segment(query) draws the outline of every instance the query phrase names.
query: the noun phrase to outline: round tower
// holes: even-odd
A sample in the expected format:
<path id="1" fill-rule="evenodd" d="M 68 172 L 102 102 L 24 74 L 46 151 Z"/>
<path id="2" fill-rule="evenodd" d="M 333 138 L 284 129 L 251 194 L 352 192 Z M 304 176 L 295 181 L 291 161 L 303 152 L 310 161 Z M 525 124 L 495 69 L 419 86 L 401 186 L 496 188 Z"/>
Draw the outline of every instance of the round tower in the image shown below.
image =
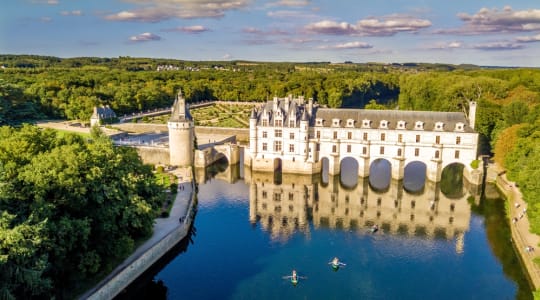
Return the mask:
<path id="1" fill-rule="evenodd" d="M 172 112 L 171 117 L 168 122 L 169 141 L 170 161 L 170 165 L 179 166 L 190 166 L 193 164 L 194 152 L 194 126 L 193 121 L 181 92 L 179 91 L 172 108 Z"/>

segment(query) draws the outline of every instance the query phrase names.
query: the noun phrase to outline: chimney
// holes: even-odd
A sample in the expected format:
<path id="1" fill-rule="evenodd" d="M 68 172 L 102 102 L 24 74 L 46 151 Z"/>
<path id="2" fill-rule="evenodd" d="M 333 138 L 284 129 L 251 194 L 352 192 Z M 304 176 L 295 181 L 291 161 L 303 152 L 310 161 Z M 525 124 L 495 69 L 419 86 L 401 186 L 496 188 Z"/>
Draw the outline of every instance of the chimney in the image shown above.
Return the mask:
<path id="1" fill-rule="evenodd" d="M 475 129 L 475 121 L 476 109 L 476 105 L 477 105 L 475 101 L 470 101 L 469 104 L 469 126 L 473 129 Z"/>

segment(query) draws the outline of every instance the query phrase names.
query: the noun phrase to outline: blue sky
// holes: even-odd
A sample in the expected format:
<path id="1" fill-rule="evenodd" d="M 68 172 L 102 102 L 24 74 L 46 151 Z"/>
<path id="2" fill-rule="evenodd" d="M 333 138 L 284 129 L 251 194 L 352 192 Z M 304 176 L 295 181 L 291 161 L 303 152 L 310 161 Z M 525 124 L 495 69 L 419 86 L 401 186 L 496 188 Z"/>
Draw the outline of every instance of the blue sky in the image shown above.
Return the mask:
<path id="1" fill-rule="evenodd" d="M 4 0 L 0 14 L 0 54 L 34 54 L 67 57 L 87 56 L 110 57 L 123 56 L 169 58 L 188 60 L 239 60 L 278 61 L 383 62 L 420 62 L 509 66 L 540 67 L 540 0 L 371 0 L 336 0 L 332 1 L 312 0 L 38 0 Z"/>

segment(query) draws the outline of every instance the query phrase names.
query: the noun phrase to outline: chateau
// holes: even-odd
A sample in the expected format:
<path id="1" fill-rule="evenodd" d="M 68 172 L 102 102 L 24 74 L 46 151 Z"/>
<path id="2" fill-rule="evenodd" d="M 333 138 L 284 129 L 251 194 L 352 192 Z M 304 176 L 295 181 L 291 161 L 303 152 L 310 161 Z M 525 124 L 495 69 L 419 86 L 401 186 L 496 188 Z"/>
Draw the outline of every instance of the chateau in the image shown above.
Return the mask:
<path id="1" fill-rule="evenodd" d="M 474 130 L 476 103 L 470 101 L 468 117 L 464 113 L 385 110 L 346 109 L 336 109 L 324 108 L 314 104 L 312 98 L 307 101 L 302 97 L 294 98 L 290 96 L 285 98 L 275 98 L 257 110 L 252 111 L 249 122 L 250 142 L 244 153 L 244 163 L 254 171 L 273 172 L 280 169 L 282 173 L 313 174 L 321 172 L 323 165 L 327 166 L 329 175 L 339 174 L 342 160 L 349 157 L 357 160 L 359 177 L 369 177 L 370 166 L 375 160 L 386 159 L 391 165 L 392 179 L 403 179 L 405 167 L 411 162 L 419 161 L 426 165 L 426 179 L 435 182 L 440 182 L 443 168 L 454 163 L 464 164 L 464 176 L 471 182 L 478 182 L 471 166 L 471 162 L 477 158 L 477 148 L 478 134 Z"/>

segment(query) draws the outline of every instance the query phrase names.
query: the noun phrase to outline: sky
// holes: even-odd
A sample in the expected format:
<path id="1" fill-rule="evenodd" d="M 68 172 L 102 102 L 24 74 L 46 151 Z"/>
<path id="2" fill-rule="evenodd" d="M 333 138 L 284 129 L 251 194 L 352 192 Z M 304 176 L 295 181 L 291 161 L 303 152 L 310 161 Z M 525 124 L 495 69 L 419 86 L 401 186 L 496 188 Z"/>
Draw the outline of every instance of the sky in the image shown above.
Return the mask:
<path id="1" fill-rule="evenodd" d="M 507 66 L 540 67 L 540 0 L 335 0 L 331 1 L 315 0 L 3 0 L 0 12 L 0 54 L 31 54 L 70 57 L 90 56 L 99 57 L 115 57 L 124 56 L 180 59 L 184 60 L 227 61 L 232 60 L 310 62 L 400 63 L 411 62 L 470 64 L 486 66 Z"/>

